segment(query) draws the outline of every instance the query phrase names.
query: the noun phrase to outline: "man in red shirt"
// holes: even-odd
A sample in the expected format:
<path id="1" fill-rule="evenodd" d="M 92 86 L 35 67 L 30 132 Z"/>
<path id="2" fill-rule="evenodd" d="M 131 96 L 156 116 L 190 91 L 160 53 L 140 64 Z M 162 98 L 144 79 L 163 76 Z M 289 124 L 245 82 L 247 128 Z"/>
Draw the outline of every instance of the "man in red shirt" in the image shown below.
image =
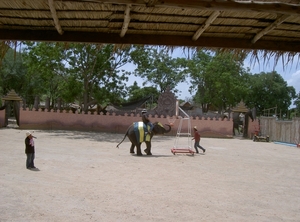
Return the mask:
<path id="1" fill-rule="evenodd" d="M 201 146 L 200 145 L 200 139 L 201 137 L 199 132 L 198 131 L 196 126 L 194 126 L 194 138 L 191 140 L 195 140 L 194 147 L 196 151 L 196 153 L 199 153 L 198 148 L 199 146 L 200 150 L 201 148 L 204 154 L 206 150 Z"/>

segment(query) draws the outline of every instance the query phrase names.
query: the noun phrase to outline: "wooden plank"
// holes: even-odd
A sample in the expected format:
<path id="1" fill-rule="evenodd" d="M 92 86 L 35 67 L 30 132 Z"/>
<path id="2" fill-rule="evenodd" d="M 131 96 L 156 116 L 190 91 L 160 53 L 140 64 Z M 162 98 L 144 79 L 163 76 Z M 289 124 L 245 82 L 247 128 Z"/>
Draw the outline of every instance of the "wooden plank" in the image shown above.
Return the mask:
<path id="1" fill-rule="evenodd" d="M 128 34 L 121 38 L 118 34 L 87 32 L 71 32 L 65 31 L 63 35 L 59 35 L 56 31 L 50 31 L 40 30 L 36 31 L 32 30 L 14 30 L 0 29 L 0 40 L 33 41 L 67 42 L 98 43 L 125 44 L 136 44 L 155 45 L 176 46 L 199 47 L 224 48 L 262 50 L 268 50 L 292 52 L 300 52 L 300 41 L 270 41 L 260 40 L 253 44 L 251 43 L 251 39 L 224 38 L 218 37 L 199 37 L 199 39 L 194 42 L 190 36 L 155 35 L 142 35 L 138 34 L 136 35 Z"/>

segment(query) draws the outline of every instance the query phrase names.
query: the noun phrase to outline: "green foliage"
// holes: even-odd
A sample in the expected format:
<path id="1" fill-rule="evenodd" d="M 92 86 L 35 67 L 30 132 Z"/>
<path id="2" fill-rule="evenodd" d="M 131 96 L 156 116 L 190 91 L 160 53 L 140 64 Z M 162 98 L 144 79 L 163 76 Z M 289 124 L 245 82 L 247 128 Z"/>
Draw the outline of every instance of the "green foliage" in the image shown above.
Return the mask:
<path id="1" fill-rule="evenodd" d="M 104 104 L 110 101 L 116 102 L 121 97 L 125 95 L 125 80 L 127 80 L 126 73 L 119 69 L 129 61 L 129 55 L 130 48 L 116 50 L 113 45 L 83 44 L 74 43 L 70 45 L 69 49 L 67 51 L 67 55 L 68 68 L 67 72 L 69 76 L 78 82 L 77 89 L 77 95 L 81 95 L 82 101 L 85 107 L 84 111 L 86 112 L 89 106 L 98 103 Z"/>
<path id="2" fill-rule="evenodd" d="M 181 59 L 176 59 L 171 57 L 167 51 L 162 49 L 158 50 L 157 48 L 149 46 L 140 47 L 138 46 L 132 51 L 131 56 L 133 63 L 138 66 L 135 70 L 135 75 L 140 77 L 144 79 L 143 85 L 146 85 L 148 83 L 152 84 L 155 87 L 162 93 L 168 88 L 174 92 L 178 91 L 176 88 L 177 84 L 185 80 L 181 67 Z"/>
<path id="3" fill-rule="evenodd" d="M 128 102 L 137 101 L 137 100 L 151 96 L 153 96 L 153 100 L 156 101 L 157 101 L 160 93 L 158 91 L 155 87 L 145 87 L 141 88 L 138 86 L 136 80 L 133 85 L 129 87 L 128 93 L 129 99 L 128 97 Z"/>
<path id="4" fill-rule="evenodd" d="M 300 92 L 299 92 L 296 97 L 295 101 L 294 102 L 295 107 L 296 106 L 295 110 L 297 114 L 297 116 L 300 116 Z"/>
<path id="5" fill-rule="evenodd" d="M 272 108 L 277 106 L 277 112 L 281 112 L 283 114 L 287 114 L 288 109 L 291 104 L 291 100 L 295 98 L 296 95 L 294 87 L 288 86 L 286 81 L 275 71 L 268 73 L 262 72 L 258 74 L 251 75 L 249 79 L 250 80 L 249 85 L 250 90 L 245 100 L 245 102 L 248 106 L 256 108 L 258 114 L 264 114 L 264 110 Z"/>
<path id="6" fill-rule="evenodd" d="M 129 56 L 130 48 L 115 49 L 114 45 L 100 44 L 87 44 L 73 43 L 69 44 L 61 43 L 39 43 L 27 42 L 24 51 L 25 63 L 28 69 L 27 78 L 30 80 L 31 90 L 26 93 L 29 95 L 47 95 L 51 100 L 53 105 L 57 98 L 61 98 L 66 102 L 72 102 L 77 101 L 83 105 L 85 113 L 88 110 L 89 106 L 101 103 L 102 104 L 118 100 L 126 94 L 125 89 L 125 82 L 128 72 L 119 69 L 130 60 Z"/>
<path id="7" fill-rule="evenodd" d="M 27 86 L 28 86 L 26 76 L 26 67 L 24 67 L 21 54 L 17 52 L 13 52 L 15 51 L 13 49 L 9 49 L 5 55 L 6 56 L 3 58 L 1 67 L 0 72 L 0 92 L 2 95 L 6 95 L 10 90 L 14 89 L 20 96 L 24 96 L 23 91 L 26 90 Z"/>
<path id="8" fill-rule="evenodd" d="M 26 92 L 26 97 L 32 98 L 38 95 L 45 95 L 50 98 L 52 106 L 58 97 L 59 99 L 61 92 L 59 89 L 62 89 L 61 85 L 64 81 L 65 72 L 66 68 L 64 62 L 64 44 L 60 43 L 50 43 L 44 42 L 40 43 L 30 42 L 26 42 L 24 48 L 23 52 L 24 62 L 27 68 L 27 79 L 29 83 L 29 88 Z"/>
<path id="9" fill-rule="evenodd" d="M 196 94 L 194 98 L 195 102 L 201 104 L 204 111 L 208 111 L 209 107 L 214 107 L 221 111 L 227 108 L 235 105 L 241 100 L 247 89 L 244 84 L 247 74 L 242 65 L 242 58 L 236 57 L 229 53 L 217 53 L 214 57 L 203 51 L 198 51 L 187 64 L 188 69 L 185 71 L 190 73 L 191 81 L 192 85 L 190 91 L 196 90 Z"/>
<path id="10" fill-rule="evenodd" d="M 149 46 L 141 47 L 116 49 L 114 45 L 105 44 L 55 43 L 44 43 L 27 42 L 22 46 L 23 52 L 19 53 L 11 49 L 7 51 L 0 68 L 0 91 L 2 95 L 13 89 L 21 96 L 26 99 L 27 104 L 33 104 L 35 96 L 50 97 L 53 106 L 59 97 L 68 103 L 78 102 L 83 105 L 85 111 L 93 105 L 100 105 L 104 107 L 109 103 L 124 103 L 126 96 L 128 103 L 152 95 L 154 101 L 169 87 L 173 92 L 177 92 L 176 87 L 178 83 L 186 81 L 189 76 L 191 82 L 190 93 L 195 92 L 194 102 L 201 104 L 204 111 L 213 106 L 220 111 L 231 107 L 243 100 L 249 108 L 255 107 L 259 115 L 265 109 L 277 107 L 278 112 L 286 113 L 291 104 L 291 100 L 295 99 L 296 112 L 300 113 L 300 93 L 296 96 L 295 89 L 289 86 L 277 72 L 263 73 L 253 75 L 243 68 L 243 56 L 237 57 L 229 53 L 211 53 L 203 51 L 199 51 L 193 55 L 191 59 L 181 58 L 173 58 L 169 52 L 161 49 Z M 143 86 L 149 83 L 153 86 L 139 88 L 136 82 L 127 89 L 125 84 L 128 79 L 129 72 L 122 69 L 124 65 L 132 61 L 137 67 L 134 74 L 144 79 Z"/>

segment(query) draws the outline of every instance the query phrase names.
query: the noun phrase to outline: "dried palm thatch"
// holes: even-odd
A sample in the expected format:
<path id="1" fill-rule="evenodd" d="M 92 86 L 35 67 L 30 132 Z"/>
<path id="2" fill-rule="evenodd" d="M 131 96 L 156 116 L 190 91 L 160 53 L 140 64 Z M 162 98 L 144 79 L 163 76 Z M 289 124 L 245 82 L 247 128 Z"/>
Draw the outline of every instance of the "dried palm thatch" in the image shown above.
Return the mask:
<path id="1" fill-rule="evenodd" d="M 0 67 L 2 62 L 2 61 L 5 56 L 7 52 L 10 48 L 13 48 L 15 53 L 14 56 L 15 57 L 16 57 L 16 53 L 17 47 L 21 45 L 21 43 L 16 41 L 1 41 L 0 44 Z"/>
<path id="2" fill-rule="evenodd" d="M 19 40 L 46 41 L 103 43 L 112 43 L 121 45 L 132 44 L 138 44 L 161 45 L 171 47 L 183 46 L 194 49 L 204 48 L 211 49 L 219 48 L 226 50 L 242 51 L 252 53 L 255 60 L 257 54 L 262 51 L 267 59 L 269 55 L 274 55 L 279 60 L 284 54 L 288 61 L 292 58 L 299 56 L 300 48 L 300 2 L 296 0 L 180 0 L 25 0 L 0 0 L 0 40 L 6 41 Z"/>

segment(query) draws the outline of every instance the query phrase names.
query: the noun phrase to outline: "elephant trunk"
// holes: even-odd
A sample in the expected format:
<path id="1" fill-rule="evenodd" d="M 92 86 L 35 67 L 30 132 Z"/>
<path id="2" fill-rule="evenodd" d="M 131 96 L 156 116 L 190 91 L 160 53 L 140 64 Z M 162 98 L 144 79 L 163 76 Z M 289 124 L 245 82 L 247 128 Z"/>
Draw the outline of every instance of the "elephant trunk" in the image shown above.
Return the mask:
<path id="1" fill-rule="evenodd" d="M 165 128 L 164 134 L 165 133 L 169 133 L 171 130 L 171 126 L 167 124 L 164 124 L 170 128 L 166 130 Z"/>

